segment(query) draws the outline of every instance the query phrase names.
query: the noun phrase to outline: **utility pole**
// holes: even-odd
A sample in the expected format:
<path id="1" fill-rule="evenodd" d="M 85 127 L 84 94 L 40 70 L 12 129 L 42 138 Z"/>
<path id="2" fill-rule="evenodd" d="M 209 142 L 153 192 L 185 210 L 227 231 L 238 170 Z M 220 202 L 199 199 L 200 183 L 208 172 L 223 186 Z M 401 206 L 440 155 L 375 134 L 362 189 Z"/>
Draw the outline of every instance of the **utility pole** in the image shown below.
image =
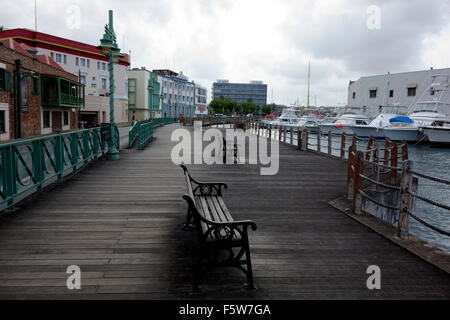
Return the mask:
<path id="1" fill-rule="evenodd" d="M 308 72 L 308 85 L 307 100 L 307 107 L 309 110 L 310 104 L 310 63 L 309 61 Z"/>

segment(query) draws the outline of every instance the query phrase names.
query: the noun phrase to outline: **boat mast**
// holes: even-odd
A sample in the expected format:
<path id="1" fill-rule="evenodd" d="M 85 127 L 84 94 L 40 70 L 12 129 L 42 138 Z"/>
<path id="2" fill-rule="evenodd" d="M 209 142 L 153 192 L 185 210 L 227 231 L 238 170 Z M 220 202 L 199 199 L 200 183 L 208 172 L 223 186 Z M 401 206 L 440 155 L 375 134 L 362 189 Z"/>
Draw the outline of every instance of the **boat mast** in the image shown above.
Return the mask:
<path id="1" fill-rule="evenodd" d="M 310 62 L 309 60 L 308 71 L 308 84 L 307 101 L 307 109 L 309 109 L 310 105 Z"/>

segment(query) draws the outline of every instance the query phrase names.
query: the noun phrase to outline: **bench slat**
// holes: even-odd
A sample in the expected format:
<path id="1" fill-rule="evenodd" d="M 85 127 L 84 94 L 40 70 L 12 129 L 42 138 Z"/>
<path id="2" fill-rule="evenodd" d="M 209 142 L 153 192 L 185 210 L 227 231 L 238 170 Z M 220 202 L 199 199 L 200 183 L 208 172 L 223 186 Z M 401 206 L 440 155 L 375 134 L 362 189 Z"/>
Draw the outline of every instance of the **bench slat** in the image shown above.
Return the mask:
<path id="1" fill-rule="evenodd" d="M 213 217 L 213 221 L 220 222 L 227 222 L 224 220 L 222 220 L 222 218 L 219 214 L 213 202 L 212 197 L 205 197 L 205 198 L 210 209 L 211 215 Z"/>
<path id="2" fill-rule="evenodd" d="M 212 196 L 212 201 L 214 204 L 218 213 L 219 214 L 222 221 L 223 222 L 230 222 L 234 221 L 234 220 L 230 213 L 229 215 L 228 209 L 220 204 L 219 199 L 222 199 L 222 197 L 218 196 L 214 196 L 213 198 Z"/>

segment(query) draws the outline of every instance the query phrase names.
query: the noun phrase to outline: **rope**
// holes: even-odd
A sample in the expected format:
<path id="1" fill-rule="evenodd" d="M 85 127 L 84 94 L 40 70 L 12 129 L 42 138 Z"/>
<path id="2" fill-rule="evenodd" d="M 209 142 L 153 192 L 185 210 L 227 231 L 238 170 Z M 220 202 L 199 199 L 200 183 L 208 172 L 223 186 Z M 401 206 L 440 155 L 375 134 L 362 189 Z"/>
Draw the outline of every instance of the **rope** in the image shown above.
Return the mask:
<path id="1" fill-rule="evenodd" d="M 426 222 L 420 218 L 414 215 L 412 212 L 408 211 L 407 210 L 407 214 L 411 217 L 413 218 L 420 223 L 433 230 L 441 234 L 448 236 L 450 236 L 450 232 L 445 231 L 434 226 Z"/>
<path id="2" fill-rule="evenodd" d="M 419 195 L 418 194 L 414 192 L 408 191 L 408 193 L 416 198 L 417 198 L 423 201 L 433 205 L 439 207 L 443 209 L 450 210 L 450 206 L 439 203 L 435 201 Z"/>
<path id="3" fill-rule="evenodd" d="M 382 207 L 389 209 L 398 211 L 399 209 L 398 207 L 390 206 L 382 203 L 370 196 L 366 193 L 363 191 L 359 189 L 358 192 L 364 197 L 368 199 L 372 202 Z"/>
<path id="4" fill-rule="evenodd" d="M 385 169 L 388 169 L 402 171 L 403 169 L 399 167 L 396 167 L 384 165 L 374 162 L 369 161 L 364 159 L 362 159 L 363 163 L 368 164 L 374 165 Z"/>
<path id="5" fill-rule="evenodd" d="M 419 177 L 433 181 L 441 183 L 448 185 L 450 185 L 450 181 L 443 179 L 430 176 L 420 173 L 413 171 L 411 171 L 412 174 Z"/>
<path id="6" fill-rule="evenodd" d="M 364 175 L 360 174 L 359 175 L 360 177 L 366 180 L 367 180 L 372 183 L 385 188 L 395 190 L 400 190 L 400 187 L 383 183 L 372 179 Z"/>

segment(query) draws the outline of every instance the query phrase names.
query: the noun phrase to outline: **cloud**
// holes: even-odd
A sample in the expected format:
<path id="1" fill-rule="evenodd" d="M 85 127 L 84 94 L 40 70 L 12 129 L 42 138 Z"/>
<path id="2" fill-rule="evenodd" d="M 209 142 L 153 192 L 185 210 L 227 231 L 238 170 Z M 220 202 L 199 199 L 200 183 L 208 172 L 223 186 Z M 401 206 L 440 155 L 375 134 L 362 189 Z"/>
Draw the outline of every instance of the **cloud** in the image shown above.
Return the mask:
<path id="1" fill-rule="evenodd" d="M 311 61 L 311 96 L 317 96 L 318 104 L 335 105 L 346 101 L 348 81 L 367 75 L 416 70 L 430 67 L 432 61 L 435 67 L 447 67 L 449 62 L 449 46 L 450 26 L 448 14 L 450 8 L 449 0 L 432 1 L 422 0 L 397 1 L 391 0 L 317 0 L 313 1 L 285 0 L 164 0 L 158 1 L 136 0 L 125 1 L 77 0 L 68 1 L 38 0 L 38 27 L 40 31 L 96 45 L 101 37 L 108 18 L 108 9 L 114 9 L 115 28 L 121 48 L 131 50 L 133 67 L 145 66 L 150 69 L 170 67 L 178 71 L 182 70 L 191 79 L 209 88 L 216 79 L 244 82 L 252 80 L 262 80 L 269 85 L 269 103 L 273 89 L 275 102 L 289 104 L 298 99 L 306 104 L 308 62 Z M 34 9 L 27 0 L 16 0 L 3 3 L 0 18 L 1 23 L 9 28 L 18 27 L 34 28 Z M 80 29 L 68 28 L 66 23 L 69 16 L 67 9 L 71 4 L 79 7 L 81 21 Z M 370 15 L 366 10 L 372 5 L 380 8 L 380 29 L 371 30 L 366 26 Z"/>

